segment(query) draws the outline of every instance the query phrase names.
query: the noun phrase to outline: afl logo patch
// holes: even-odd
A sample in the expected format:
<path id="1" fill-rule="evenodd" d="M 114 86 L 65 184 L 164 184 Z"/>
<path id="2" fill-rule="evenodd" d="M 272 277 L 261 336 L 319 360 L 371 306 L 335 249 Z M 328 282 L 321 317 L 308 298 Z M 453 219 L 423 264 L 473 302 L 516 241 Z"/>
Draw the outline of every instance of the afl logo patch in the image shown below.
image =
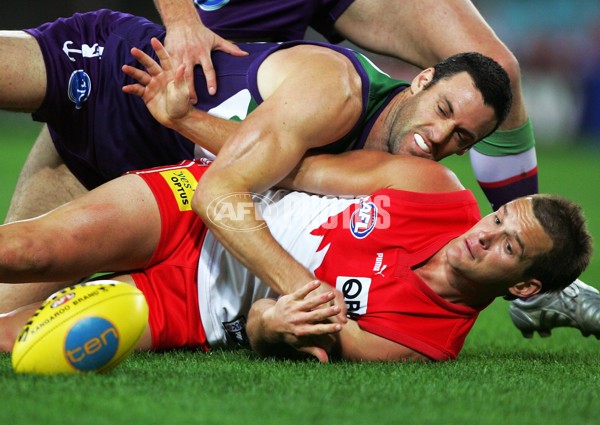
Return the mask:
<path id="1" fill-rule="evenodd" d="M 194 0 L 195 4 L 201 9 L 205 11 L 210 11 L 217 10 L 221 8 L 226 5 L 229 1 L 230 0 Z"/>
<path id="2" fill-rule="evenodd" d="M 83 103 L 88 99 L 91 92 L 91 80 L 89 76 L 85 71 L 81 70 L 75 70 L 71 75 L 69 80 L 68 89 L 68 96 L 71 101 L 75 103 L 76 109 L 81 109 Z"/>
<path id="3" fill-rule="evenodd" d="M 369 200 L 361 199 L 359 208 L 351 215 L 349 225 L 351 233 L 358 239 L 362 239 L 369 235 L 375 227 L 378 211 L 377 206 Z"/>

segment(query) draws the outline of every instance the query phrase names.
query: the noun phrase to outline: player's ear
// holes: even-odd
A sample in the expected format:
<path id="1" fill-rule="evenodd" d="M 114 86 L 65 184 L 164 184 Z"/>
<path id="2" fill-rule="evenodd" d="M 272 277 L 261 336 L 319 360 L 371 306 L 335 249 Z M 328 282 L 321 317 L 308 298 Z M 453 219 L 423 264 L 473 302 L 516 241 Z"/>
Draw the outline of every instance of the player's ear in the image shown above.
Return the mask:
<path id="1" fill-rule="evenodd" d="M 412 94 L 415 94 L 422 90 L 430 83 L 433 78 L 434 72 L 434 68 L 430 67 L 420 72 L 412 81 L 411 86 L 411 90 Z"/>
<path id="2" fill-rule="evenodd" d="M 539 293 L 542 287 L 542 283 L 536 279 L 530 279 L 512 286 L 508 289 L 511 295 L 520 298 L 526 298 L 534 295 Z"/>

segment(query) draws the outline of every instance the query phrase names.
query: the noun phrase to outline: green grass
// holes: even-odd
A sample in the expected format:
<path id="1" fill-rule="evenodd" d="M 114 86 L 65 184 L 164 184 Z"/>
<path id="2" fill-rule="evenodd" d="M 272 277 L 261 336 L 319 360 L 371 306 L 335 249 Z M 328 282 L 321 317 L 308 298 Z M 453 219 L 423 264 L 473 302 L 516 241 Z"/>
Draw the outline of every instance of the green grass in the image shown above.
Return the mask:
<path id="1" fill-rule="evenodd" d="M 14 190 L 19 172 L 24 162 L 28 152 L 41 127 L 41 124 L 33 122 L 29 116 L 24 114 L 4 112 L 0 112 L 0 170 L 1 174 L 0 185 L 0 222 L 3 222 Z"/>
<path id="2" fill-rule="evenodd" d="M 19 376 L 12 372 L 9 355 L 0 355 L 0 423 L 5 424 L 214 424 L 399 424 L 595 424 L 600 403 L 596 393 L 600 383 L 599 342 L 594 338 L 582 338 L 577 330 L 556 329 L 551 338 L 525 340 L 511 323 L 507 314 L 508 303 L 499 299 L 483 312 L 467 341 L 458 361 L 438 364 L 321 364 L 310 362 L 264 361 L 247 352 L 218 352 L 206 354 L 189 351 L 133 355 L 111 373 L 64 377 Z M 540 183 L 542 191 L 562 193 L 581 203 L 589 218 L 592 233 L 600 236 L 600 197 L 598 193 L 600 178 L 600 151 L 566 146 L 562 148 L 539 149 Z M 0 218 L 4 216 L 19 170 L 39 127 L 14 114 L 1 114 L 0 122 L 0 168 L 3 177 L 0 182 Z M 468 187 L 476 187 L 466 158 L 455 158 L 445 162 L 454 169 Z M 595 260 L 582 278 L 589 283 L 600 283 L 600 264 Z M 486 212 L 490 209 L 480 195 L 482 209 Z"/>

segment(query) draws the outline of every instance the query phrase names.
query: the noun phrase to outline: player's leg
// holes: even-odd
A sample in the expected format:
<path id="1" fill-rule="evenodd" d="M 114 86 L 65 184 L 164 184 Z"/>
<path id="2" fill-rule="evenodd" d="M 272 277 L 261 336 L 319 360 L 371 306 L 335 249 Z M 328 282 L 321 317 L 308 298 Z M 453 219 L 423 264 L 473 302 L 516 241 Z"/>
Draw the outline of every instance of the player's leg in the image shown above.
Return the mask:
<path id="1" fill-rule="evenodd" d="M 7 222 L 31 218 L 43 214 L 86 193 L 87 189 L 76 179 L 66 166 L 58 154 L 51 139 L 47 126 L 44 126 L 34 144 L 21 171 L 5 220 Z"/>
<path id="2" fill-rule="evenodd" d="M 59 157 L 50 138 L 47 128 L 44 126 L 28 157 L 20 174 L 6 217 L 5 222 L 9 222 L 32 218 L 45 213 L 88 192 L 70 172 Z M 8 312 L 33 300 L 41 300 L 72 282 L 38 282 L 18 285 L 0 283 L 0 312 Z"/>
<path id="3" fill-rule="evenodd" d="M 0 69 L 0 108 L 14 111 L 33 112 L 39 108 L 44 98 L 46 90 L 46 70 L 42 54 L 39 45 L 33 37 L 22 31 L 0 31 Z"/>
<path id="4" fill-rule="evenodd" d="M 70 174 L 58 156 L 51 142 L 47 129 L 44 128 L 31 151 L 19 178 L 5 221 L 11 221 L 29 218 L 45 212 L 73 198 L 74 194 L 81 192 L 81 186 L 69 178 Z M 46 69 L 40 48 L 36 40 L 25 32 L 19 31 L 0 31 L 0 61 L 3 65 L 0 71 L 0 108 L 14 111 L 33 112 L 39 108 L 44 98 L 47 85 Z M 35 299 L 40 300 L 56 290 L 61 288 L 64 284 L 39 284 L 25 285 L 17 289 L 13 286 L 0 285 L 0 311 L 8 311 L 25 304 L 35 292 L 39 294 Z"/>
<path id="5" fill-rule="evenodd" d="M 51 140 L 48 130 L 44 127 L 28 157 L 20 176 L 5 222 L 34 217 L 68 201 L 85 191 L 74 178 L 58 155 Z M 40 108 L 45 96 L 47 87 L 47 70 L 39 44 L 35 38 L 23 31 L 0 31 L 0 61 L 3 65 L 0 69 L 0 108 L 15 111 L 33 112 Z"/>
<path id="6" fill-rule="evenodd" d="M 509 313 L 514 324 L 522 333 L 524 337 L 531 338 L 536 331 L 543 337 L 551 336 L 551 329 L 559 327 L 569 327 L 579 329 L 584 337 L 593 335 L 600 340 L 600 294 L 597 289 L 586 284 L 580 280 L 576 280 L 563 291 L 546 293 L 526 299 L 513 301 L 510 306 Z"/>
<path id="7" fill-rule="evenodd" d="M 510 76 L 515 99 L 511 115 L 502 128 L 514 128 L 523 124 L 528 119 L 522 97 L 519 66 L 517 60 L 485 21 L 474 5 L 468 0 L 400 0 L 384 2 L 373 0 L 356 0 L 340 17 L 335 25 L 336 29 L 356 44 L 371 50 L 397 57 L 421 68 L 427 68 L 453 54 L 470 51 L 476 51 L 491 57 L 503 66 Z"/>
<path id="8" fill-rule="evenodd" d="M 11 352 L 15 342 L 20 332 L 30 318 L 40 306 L 42 302 L 35 302 L 13 310 L 9 312 L 0 314 L 0 352 Z"/>
<path id="9" fill-rule="evenodd" d="M 0 226 L 0 281 L 13 283 L 24 282 L 73 282 L 97 272 L 127 270 L 143 267 L 150 259 L 158 243 L 161 229 L 160 215 L 153 193 L 138 175 L 127 175 L 108 183 L 77 199 L 35 219 L 10 223 Z M 11 303 L 19 302 L 23 305 L 43 299 L 49 295 L 48 291 L 41 293 L 32 292 L 26 286 L 14 284 L 6 291 Z"/>

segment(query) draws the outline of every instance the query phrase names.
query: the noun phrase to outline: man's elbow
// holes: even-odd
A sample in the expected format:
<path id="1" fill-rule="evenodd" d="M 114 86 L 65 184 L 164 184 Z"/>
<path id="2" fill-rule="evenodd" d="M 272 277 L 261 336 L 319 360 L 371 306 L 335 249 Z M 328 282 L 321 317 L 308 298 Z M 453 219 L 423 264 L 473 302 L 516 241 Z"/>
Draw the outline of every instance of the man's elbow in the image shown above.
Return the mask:
<path id="1" fill-rule="evenodd" d="M 201 189 L 200 183 L 199 184 L 193 197 L 191 203 L 193 211 L 206 222 L 208 218 L 207 213 L 207 209 L 208 201 L 206 196 Z"/>

